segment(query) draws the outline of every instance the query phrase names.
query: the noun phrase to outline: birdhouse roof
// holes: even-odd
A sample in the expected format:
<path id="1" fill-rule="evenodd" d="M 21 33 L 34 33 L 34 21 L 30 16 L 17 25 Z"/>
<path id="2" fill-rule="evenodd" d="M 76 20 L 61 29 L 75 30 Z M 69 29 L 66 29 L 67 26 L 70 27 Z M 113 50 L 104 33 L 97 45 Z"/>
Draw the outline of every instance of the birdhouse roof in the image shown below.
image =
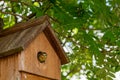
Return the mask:
<path id="1" fill-rule="evenodd" d="M 27 21 L 27 22 L 20 23 L 15 25 L 11 28 L 4 30 L 0 32 L 0 57 L 4 57 L 10 55 L 23 51 L 31 42 L 33 40 L 37 37 L 36 36 L 42 32 L 44 32 L 44 33 L 46 36 L 48 40 L 56 52 L 56 53 L 60 59 L 61 60 L 61 64 L 65 64 L 68 63 L 68 59 L 63 49 L 60 44 L 59 40 L 56 37 L 52 29 L 51 29 L 48 16 L 44 15 L 46 16 L 43 16 L 39 18 Z"/>

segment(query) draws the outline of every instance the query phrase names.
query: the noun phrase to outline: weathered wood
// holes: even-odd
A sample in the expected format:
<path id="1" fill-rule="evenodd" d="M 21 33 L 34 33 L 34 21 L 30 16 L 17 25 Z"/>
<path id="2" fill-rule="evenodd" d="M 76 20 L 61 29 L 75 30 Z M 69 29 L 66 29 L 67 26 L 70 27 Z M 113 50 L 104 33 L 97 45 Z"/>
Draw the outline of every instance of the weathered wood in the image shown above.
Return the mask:
<path id="1" fill-rule="evenodd" d="M 21 80 L 18 78 L 20 78 L 18 70 L 18 55 L 10 55 L 12 56 L 1 58 L 0 59 L 0 80 Z"/>
<path id="2" fill-rule="evenodd" d="M 31 20 L 28 21 L 23 23 L 24 22 L 20 23 L 19 23 L 8 29 L 6 29 L 0 32 L 0 37 L 2 37 L 6 35 L 8 35 L 14 33 L 18 31 L 24 30 L 28 28 L 36 26 L 42 24 L 47 20 L 48 20 L 48 16 L 46 15 L 44 16 L 43 16 L 39 18 Z"/>
<path id="3" fill-rule="evenodd" d="M 26 49 L 19 54 L 19 65 L 20 63 L 19 70 L 22 71 L 32 73 L 38 75 L 39 75 L 50 78 L 60 80 L 61 75 L 60 72 L 61 72 L 60 69 L 61 65 L 60 60 L 56 53 L 50 44 L 43 32 L 33 40 Z M 40 63 L 38 59 L 37 58 L 37 53 L 40 51 L 42 51 L 47 53 L 47 58 L 45 62 L 46 63 Z"/>
<path id="4" fill-rule="evenodd" d="M 45 29 L 44 32 L 47 37 L 47 38 L 52 46 L 53 46 L 54 49 L 61 60 L 61 64 L 65 64 L 69 62 L 69 60 L 66 55 L 67 54 L 63 54 L 61 53 L 65 53 L 62 47 L 61 46 L 59 41 L 56 37 L 54 32 L 51 28 L 49 24 Z"/>
<path id="5" fill-rule="evenodd" d="M 45 27 L 46 27 L 48 23 L 46 22 L 43 23 L 43 24 L 35 26 L 36 27 L 31 27 L 22 31 L 19 31 L 15 33 L 8 35 L 4 36 L 6 37 L 1 37 L 0 40 L 0 57 L 1 57 L 13 54 L 21 51 L 24 50 L 25 47 L 39 34 L 41 33 L 39 32 L 42 32 Z"/>
<path id="6" fill-rule="evenodd" d="M 12 28 L 0 32 L 0 80 L 61 80 L 61 74 L 60 72 L 61 64 L 65 64 L 69 61 L 65 54 L 65 53 L 54 33 L 50 26 L 50 24 L 47 16 L 44 16 L 44 17 L 33 20 L 23 23 L 21 23 Z M 40 63 L 37 57 L 37 53 L 40 51 L 41 52 L 46 52 L 47 54 L 47 58 L 45 62 L 46 63 Z"/>
<path id="7" fill-rule="evenodd" d="M 38 36 L 28 45 L 29 46 L 25 48 L 25 50 L 20 53 L 13 55 L 5 57 L 0 58 L 0 80 L 56 80 L 60 80 L 60 60 L 52 47 L 46 37 L 43 32 Z M 47 59 L 45 63 L 40 63 L 37 59 L 37 52 L 40 52 L 38 51 L 43 51 L 47 53 L 48 54 Z M 21 73 L 21 77 L 20 75 Z M 27 79 L 26 78 L 27 76 Z"/>
<path id="8" fill-rule="evenodd" d="M 21 23 L 9 29 L 5 30 L 0 33 L 0 57 L 8 56 L 9 55 L 20 52 L 21 51 L 25 49 L 23 48 L 26 48 L 28 44 L 30 44 L 32 40 L 34 40 L 38 34 L 39 35 L 42 32 L 44 32 L 47 38 L 52 46 L 56 52 L 58 56 L 61 61 L 61 64 L 64 64 L 69 62 L 68 58 L 66 57 L 65 53 L 60 44 L 58 39 L 56 37 L 50 26 L 50 24 L 47 16 L 43 16 L 43 17 L 33 20 L 23 23 Z"/>

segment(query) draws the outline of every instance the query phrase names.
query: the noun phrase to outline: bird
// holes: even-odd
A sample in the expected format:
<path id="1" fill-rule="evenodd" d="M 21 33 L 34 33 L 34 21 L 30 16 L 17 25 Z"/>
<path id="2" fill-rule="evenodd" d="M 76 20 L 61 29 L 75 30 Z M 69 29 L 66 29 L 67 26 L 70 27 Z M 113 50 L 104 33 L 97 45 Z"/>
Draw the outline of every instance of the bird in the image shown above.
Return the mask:
<path id="1" fill-rule="evenodd" d="M 0 31 L 3 30 L 4 24 L 4 22 L 2 18 L 0 18 Z"/>
<path id="2" fill-rule="evenodd" d="M 45 52 L 38 52 L 38 53 L 37 57 L 40 62 L 41 63 L 45 63 L 47 57 L 47 53 Z"/>

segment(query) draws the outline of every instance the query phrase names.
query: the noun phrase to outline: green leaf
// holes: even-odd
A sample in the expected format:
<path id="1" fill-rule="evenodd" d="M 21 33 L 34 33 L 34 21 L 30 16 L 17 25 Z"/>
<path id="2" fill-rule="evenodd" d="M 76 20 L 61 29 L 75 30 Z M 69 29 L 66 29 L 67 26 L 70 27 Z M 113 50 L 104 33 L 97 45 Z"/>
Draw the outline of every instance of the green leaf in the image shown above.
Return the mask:
<path id="1" fill-rule="evenodd" d="M 75 28 L 72 30 L 74 34 L 77 34 L 78 32 L 78 28 Z"/>
<path id="2" fill-rule="evenodd" d="M 33 5 L 37 7 L 41 7 L 40 6 L 38 2 L 34 2 Z"/>
<path id="3" fill-rule="evenodd" d="M 114 80 L 110 77 L 106 77 L 106 79 L 104 80 Z"/>
<path id="4" fill-rule="evenodd" d="M 115 42 L 115 38 L 113 33 L 112 30 L 107 30 L 102 38 L 104 40 L 107 42 L 111 42 L 111 43 Z"/>
<path id="5" fill-rule="evenodd" d="M 43 15 L 44 14 L 40 11 L 37 11 L 36 16 L 37 17 L 39 17 Z"/>

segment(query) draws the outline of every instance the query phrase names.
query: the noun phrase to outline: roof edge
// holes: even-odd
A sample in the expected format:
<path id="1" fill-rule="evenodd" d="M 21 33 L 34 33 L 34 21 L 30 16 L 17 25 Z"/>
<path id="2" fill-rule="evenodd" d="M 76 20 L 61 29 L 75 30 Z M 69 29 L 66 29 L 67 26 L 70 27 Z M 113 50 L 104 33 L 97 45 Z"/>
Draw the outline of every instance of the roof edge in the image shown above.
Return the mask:
<path id="1" fill-rule="evenodd" d="M 18 53 L 24 49 L 21 47 L 17 47 L 19 48 L 12 49 L 6 52 L 2 52 L 0 53 L 0 57 L 5 57 L 11 55 L 15 53 Z"/>
<path id="2" fill-rule="evenodd" d="M 69 61 L 69 60 L 66 54 L 65 53 L 65 52 L 61 46 L 60 42 L 57 38 L 55 34 L 50 25 L 48 26 L 47 26 L 43 32 L 44 32 L 47 38 L 54 49 L 58 56 L 61 61 L 62 66 L 63 64 L 67 64 Z"/>
<path id="3" fill-rule="evenodd" d="M 32 19 L 27 21 L 28 22 L 23 22 L 16 24 L 10 28 L 3 30 L 0 32 L 0 37 L 6 36 L 6 35 L 14 33 L 18 31 L 20 31 L 34 26 L 44 23 L 44 21 L 49 20 L 47 15 L 40 17 L 36 19 Z"/>

